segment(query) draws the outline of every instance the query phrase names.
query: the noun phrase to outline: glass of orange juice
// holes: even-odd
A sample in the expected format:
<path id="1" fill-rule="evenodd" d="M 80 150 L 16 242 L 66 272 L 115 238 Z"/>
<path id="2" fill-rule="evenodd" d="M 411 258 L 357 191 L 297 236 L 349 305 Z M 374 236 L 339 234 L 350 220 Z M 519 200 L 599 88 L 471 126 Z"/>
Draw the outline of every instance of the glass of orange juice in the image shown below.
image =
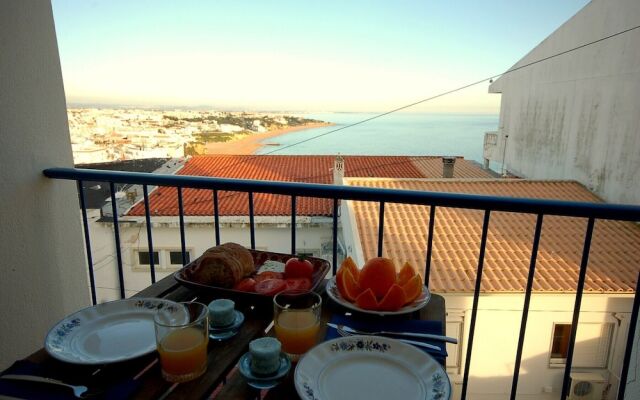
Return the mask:
<path id="1" fill-rule="evenodd" d="M 316 344 L 320 325 L 322 299 L 317 293 L 310 291 L 293 290 L 281 292 L 274 297 L 274 324 L 276 336 L 282 344 L 282 350 L 289 355 L 292 360 L 296 360 L 310 349 Z"/>
<path id="2" fill-rule="evenodd" d="M 159 353 L 161 367 L 163 378 L 170 382 L 184 382 L 197 378 L 205 372 L 207 364 L 208 326 L 208 309 L 205 304 L 194 302 L 189 303 L 179 303 L 187 310 L 188 319 L 179 320 L 168 317 L 166 313 L 158 312 L 154 318 L 157 349 Z"/>

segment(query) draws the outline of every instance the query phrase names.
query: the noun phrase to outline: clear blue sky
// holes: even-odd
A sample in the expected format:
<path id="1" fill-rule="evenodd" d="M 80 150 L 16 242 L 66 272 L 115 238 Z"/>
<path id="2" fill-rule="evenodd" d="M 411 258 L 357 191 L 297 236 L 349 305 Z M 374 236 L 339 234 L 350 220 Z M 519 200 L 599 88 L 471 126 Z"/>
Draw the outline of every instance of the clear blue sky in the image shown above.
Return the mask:
<path id="1" fill-rule="evenodd" d="M 324 1 L 124 1 L 52 0 L 67 98 L 69 102 L 145 105 L 202 105 L 230 109 L 325 111 L 379 111 L 400 106 L 502 72 L 511 66 L 586 4 L 589 0 L 516 0 Z M 420 107 L 414 111 L 498 112 L 499 95 L 488 94 L 485 84 Z"/>

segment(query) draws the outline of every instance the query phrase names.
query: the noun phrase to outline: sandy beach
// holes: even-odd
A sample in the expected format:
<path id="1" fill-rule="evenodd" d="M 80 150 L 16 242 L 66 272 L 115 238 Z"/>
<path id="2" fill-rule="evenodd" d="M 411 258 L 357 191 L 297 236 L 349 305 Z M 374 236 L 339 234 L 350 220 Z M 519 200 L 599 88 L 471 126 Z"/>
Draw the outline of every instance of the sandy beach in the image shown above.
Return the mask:
<path id="1" fill-rule="evenodd" d="M 216 154 L 239 155 L 253 154 L 263 147 L 263 146 L 260 142 L 265 139 L 274 138 L 278 136 L 297 131 L 333 125 L 331 123 L 317 122 L 319 123 L 314 123 L 280 129 L 262 133 L 258 133 L 243 137 L 239 139 L 226 142 L 211 143 L 207 143 L 206 148 L 206 154 Z M 278 148 L 274 146 L 273 149 Z"/>

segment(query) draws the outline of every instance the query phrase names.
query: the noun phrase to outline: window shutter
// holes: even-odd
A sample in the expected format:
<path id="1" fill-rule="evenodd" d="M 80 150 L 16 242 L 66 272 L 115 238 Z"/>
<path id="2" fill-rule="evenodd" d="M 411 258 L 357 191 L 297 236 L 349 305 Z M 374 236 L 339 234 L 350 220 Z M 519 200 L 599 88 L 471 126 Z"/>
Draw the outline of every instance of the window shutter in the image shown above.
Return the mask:
<path id="1" fill-rule="evenodd" d="M 572 367 L 597 368 L 606 368 L 613 331 L 613 324 L 609 323 L 586 323 L 578 325 Z"/>

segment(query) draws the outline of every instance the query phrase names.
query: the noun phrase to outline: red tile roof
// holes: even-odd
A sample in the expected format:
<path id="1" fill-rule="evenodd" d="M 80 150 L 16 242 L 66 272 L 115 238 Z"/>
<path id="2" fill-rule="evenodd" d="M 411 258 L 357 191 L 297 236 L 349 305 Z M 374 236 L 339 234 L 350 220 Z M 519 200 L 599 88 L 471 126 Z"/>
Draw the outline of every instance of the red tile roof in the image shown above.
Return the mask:
<path id="1" fill-rule="evenodd" d="M 333 168 L 335 156 L 306 155 L 302 156 L 276 155 L 217 155 L 215 156 L 198 156 L 191 158 L 177 174 L 243 179 L 317 183 L 329 184 L 333 182 Z M 410 156 L 343 156 L 345 161 L 345 177 L 434 178 L 442 176 L 442 158 L 429 156 L 422 157 Z M 213 215 L 212 195 L 210 190 L 183 189 L 184 215 L 205 216 Z M 267 194 L 254 194 L 254 215 L 286 216 L 290 215 L 290 197 Z M 153 191 L 149 197 L 151 214 L 161 216 L 178 216 L 178 208 L 176 188 L 161 187 Z M 242 216 L 248 214 L 248 194 L 233 192 L 219 192 L 219 205 L 220 215 Z M 332 212 L 332 201 L 324 199 L 300 198 L 297 202 L 297 215 L 314 216 L 330 216 Z M 456 160 L 455 177 L 492 177 L 489 173 L 470 161 L 460 158 Z M 138 203 L 127 214 L 133 216 L 144 216 L 144 203 Z"/>
<path id="2" fill-rule="evenodd" d="M 437 207 L 435 220 L 430 283 L 432 290 L 439 292 L 473 292 L 478 261 L 479 247 L 484 211 Z M 492 212 L 490 220 L 481 291 L 486 292 L 523 292 L 525 287 L 529 268 L 536 216 L 516 213 Z M 585 292 L 633 293 L 640 265 L 640 228 L 633 223 L 602 220 L 596 220 L 585 285 Z M 582 218 L 544 216 L 533 290 L 539 292 L 575 292 L 587 221 Z M 602 201 L 577 182 L 507 180 L 479 181 L 445 181 L 349 179 L 348 184 L 368 187 L 476 194 L 592 202 Z M 399 263 L 408 261 L 424 271 L 430 207 L 412 205 L 386 204 L 385 215 L 383 254 Z M 364 259 L 377 256 L 378 204 L 369 202 L 352 202 Z"/>

